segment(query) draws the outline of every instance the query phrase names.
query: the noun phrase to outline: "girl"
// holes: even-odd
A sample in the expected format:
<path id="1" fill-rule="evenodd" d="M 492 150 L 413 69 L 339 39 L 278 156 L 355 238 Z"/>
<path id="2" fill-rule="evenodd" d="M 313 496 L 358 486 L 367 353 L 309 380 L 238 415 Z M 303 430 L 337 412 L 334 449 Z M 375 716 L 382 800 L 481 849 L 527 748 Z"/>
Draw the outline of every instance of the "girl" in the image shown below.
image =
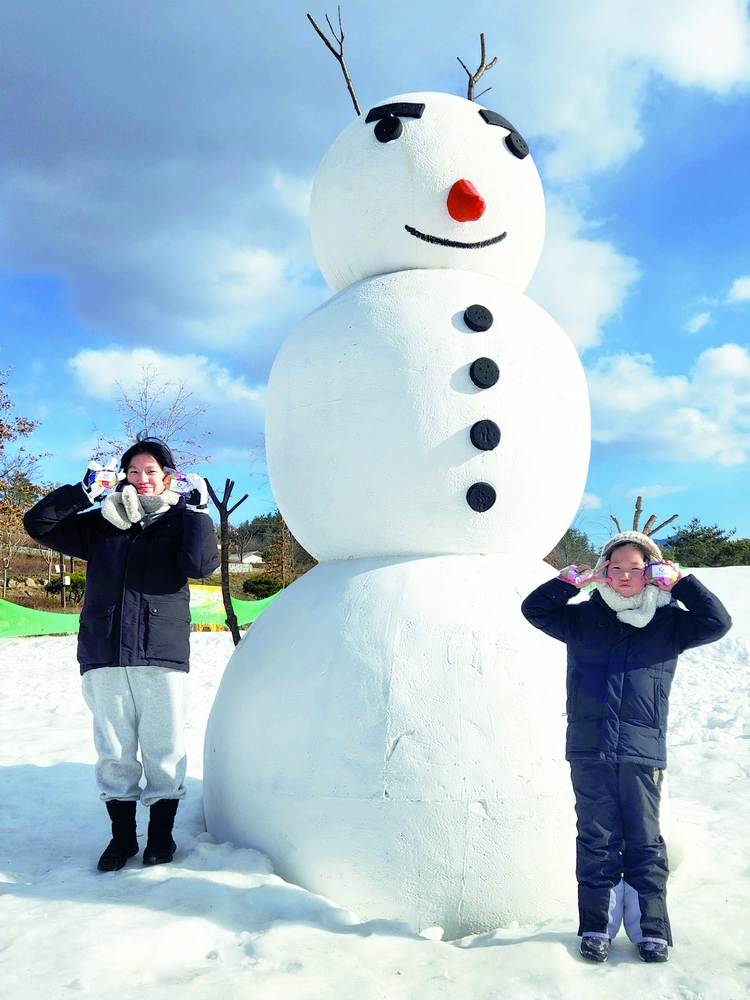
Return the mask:
<path id="1" fill-rule="evenodd" d="M 531 624 L 564 643 L 568 647 L 566 759 L 570 762 L 577 814 L 577 876 L 582 956 L 594 961 L 605 962 L 618 924 L 613 919 L 618 897 L 624 901 L 626 932 L 638 945 L 640 959 L 649 962 L 666 962 L 672 939 L 666 906 L 667 856 L 659 825 L 659 804 L 666 757 L 666 738 L 669 694 L 679 652 L 721 639 L 732 625 L 725 607 L 692 575 L 684 576 L 675 564 L 665 563 L 654 540 L 634 530 L 616 535 L 605 544 L 595 571 L 586 566 L 565 568 L 559 576 L 538 587 L 523 603 L 522 612 Z M 567 603 L 590 583 L 594 588 L 587 602 Z"/>

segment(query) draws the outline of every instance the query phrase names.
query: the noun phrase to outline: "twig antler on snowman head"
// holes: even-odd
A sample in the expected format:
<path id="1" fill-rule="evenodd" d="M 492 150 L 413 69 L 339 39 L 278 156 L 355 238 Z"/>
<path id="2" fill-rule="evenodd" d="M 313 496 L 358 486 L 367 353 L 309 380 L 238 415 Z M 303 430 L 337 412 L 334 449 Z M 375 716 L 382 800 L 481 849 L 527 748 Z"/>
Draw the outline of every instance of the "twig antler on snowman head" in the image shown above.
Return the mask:
<path id="1" fill-rule="evenodd" d="M 475 100 L 474 88 L 476 84 L 486 71 L 494 67 L 497 62 L 497 57 L 494 57 L 489 64 L 486 61 L 486 50 L 485 37 L 484 33 L 480 33 L 481 59 L 480 65 L 473 75 L 459 56 L 457 59 L 467 74 L 469 78 L 467 93 L 467 98 L 470 102 Z M 476 96 L 476 98 L 493 88 L 489 87 Z"/>
<path id="2" fill-rule="evenodd" d="M 338 44 L 338 50 L 320 28 L 310 13 L 306 14 L 308 19 L 319 36 L 340 64 L 346 82 L 347 88 L 352 99 L 357 115 L 361 115 L 361 111 L 347 67 L 344 56 L 344 33 L 341 14 L 341 8 L 339 4 L 338 11 L 339 34 L 337 35 L 329 17 L 326 14 L 326 20 L 332 36 Z"/>

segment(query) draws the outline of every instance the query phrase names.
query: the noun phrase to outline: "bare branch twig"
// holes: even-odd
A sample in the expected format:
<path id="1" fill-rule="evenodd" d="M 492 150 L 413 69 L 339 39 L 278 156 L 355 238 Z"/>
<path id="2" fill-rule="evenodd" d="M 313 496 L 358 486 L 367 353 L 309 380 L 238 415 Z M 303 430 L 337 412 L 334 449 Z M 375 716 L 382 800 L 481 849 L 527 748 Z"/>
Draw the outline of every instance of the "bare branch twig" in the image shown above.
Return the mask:
<path id="1" fill-rule="evenodd" d="M 651 515 L 646 522 L 641 530 L 639 527 L 640 518 L 642 511 L 642 504 L 643 498 L 639 495 L 636 500 L 633 521 L 633 529 L 648 537 L 652 537 L 663 528 L 677 519 L 680 516 L 676 513 L 666 520 L 655 526 L 654 526 L 657 519 L 656 515 Z M 620 524 L 616 517 L 610 514 L 610 518 L 616 526 L 618 533 L 622 532 Z"/>
<path id="2" fill-rule="evenodd" d="M 653 535 L 660 530 L 677 519 L 679 515 L 675 514 L 660 524 L 655 527 L 650 533 L 650 535 Z"/>
<path id="3" fill-rule="evenodd" d="M 347 67 L 344 56 L 344 42 L 345 36 L 343 28 L 340 4 L 338 10 L 339 35 L 338 36 L 327 14 L 326 20 L 332 36 L 338 44 L 338 51 L 318 25 L 310 13 L 306 15 L 315 30 L 324 43 L 340 64 L 350 96 L 352 100 L 357 116 L 361 115 L 361 111 Z"/>
<path id="4" fill-rule="evenodd" d="M 642 529 L 642 533 L 649 537 L 652 532 L 652 528 L 656 521 L 656 515 L 651 515 Z"/>
<path id="5" fill-rule="evenodd" d="M 634 513 L 633 522 L 633 531 L 638 531 L 640 518 L 642 511 L 642 503 L 643 499 L 642 496 L 637 496 Z"/>
<path id="6" fill-rule="evenodd" d="M 497 62 L 497 57 L 493 58 L 490 63 L 486 63 L 486 50 L 485 37 L 484 33 L 480 33 L 481 60 L 480 65 L 474 74 L 471 73 L 463 61 L 458 56 L 457 59 L 467 74 L 469 78 L 467 93 L 467 99 L 471 101 L 475 100 L 474 88 L 476 84 L 485 72 L 489 70 L 495 66 Z M 486 93 L 491 87 L 482 90 L 482 94 Z"/>

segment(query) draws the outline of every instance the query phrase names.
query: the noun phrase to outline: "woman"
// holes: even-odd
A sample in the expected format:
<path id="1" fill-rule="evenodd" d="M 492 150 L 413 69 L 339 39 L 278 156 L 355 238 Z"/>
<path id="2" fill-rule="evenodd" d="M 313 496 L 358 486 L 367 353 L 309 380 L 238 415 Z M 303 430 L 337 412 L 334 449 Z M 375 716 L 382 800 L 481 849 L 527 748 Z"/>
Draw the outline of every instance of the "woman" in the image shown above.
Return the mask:
<path id="1" fill-rule="evenodd" d="M 206 483 L 198 476 L 188 477 L 195 491 L 186 498 L 169 489 L 174 460 L 168 447 L 157 438 L 140 438 L 122 455 L 118 488 L 106 496 L 99 508 L 92 503 L 104 493 L 106 478 L 92 462 L 83 483 L 59 487 L 30 509 L 23 519 L 28 534 L 46 547 L 87 562 L 87 580 L 78 638 L 78 653 L 84 697 L 93 715 L 97 784 L 111 820 L 112 839 L 98 861 L 99 871 L 119 871 L 137 852 L 136 801 L 151 809 L 143 864 L 151 865 L 171 862 L 176 846 L 171 835 L 178 803 L 185 795 L 184 704 L 189 663 L 190 612 L 188 579 L 208 577 L 220 564 L 212 521 L 206 513 Z"/>
<path id="2" fill-rule="evenodd" d="M 631 530 L 614 536 L 604 545 L 597 568 L 568 567 L 557 577 L 540 586 L 523 602 L 522 611 L 531 624 L 568 645 L 566 757 L 570 763 L 577 817 L 576 865 L 582 957 L 598 962 L 605 962 L 621 916 L 614 920 L 621 899 L 627 935 L 637 944 L 642 961 L 666 962 L 672 940 L 666 905 L 667 855 L 659 824 L 659 809 L 666 750 L 668 698 L 679 653 L 719 639 L 731 628 L 731 619 L 720 601 L 692 575 L 684 576 L 676 565 L 664 561 L 653 539 Z M 587 601 L 568 604 L 589 583 L 595 587 Z"/>

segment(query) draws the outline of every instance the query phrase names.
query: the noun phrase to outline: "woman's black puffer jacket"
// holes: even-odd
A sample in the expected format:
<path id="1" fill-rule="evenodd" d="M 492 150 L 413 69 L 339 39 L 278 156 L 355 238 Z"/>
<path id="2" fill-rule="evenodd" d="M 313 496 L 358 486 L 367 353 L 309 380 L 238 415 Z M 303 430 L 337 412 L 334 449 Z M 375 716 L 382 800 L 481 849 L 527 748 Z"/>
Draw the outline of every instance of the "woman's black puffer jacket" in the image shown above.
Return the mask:
<path id="1" fill-rule="evenodd" d="M 87 561 L 85 597 L 80 620 L 78 655 L 81 672 L 100 667 L 140 665 L 155 665 L 188 672 L 190 621 L 188 579 L 199 579 L 213 574 L 220 561 L 212 522 L 206 514 L 188 509 L 183 498 L 144 527 L 138 524 L 123 532 L 103 518 L 100 508 L 92 506 L 81 484 L 57 488 L 24 514 L 25 529 L 32 538 L 51 549 Z"/>

